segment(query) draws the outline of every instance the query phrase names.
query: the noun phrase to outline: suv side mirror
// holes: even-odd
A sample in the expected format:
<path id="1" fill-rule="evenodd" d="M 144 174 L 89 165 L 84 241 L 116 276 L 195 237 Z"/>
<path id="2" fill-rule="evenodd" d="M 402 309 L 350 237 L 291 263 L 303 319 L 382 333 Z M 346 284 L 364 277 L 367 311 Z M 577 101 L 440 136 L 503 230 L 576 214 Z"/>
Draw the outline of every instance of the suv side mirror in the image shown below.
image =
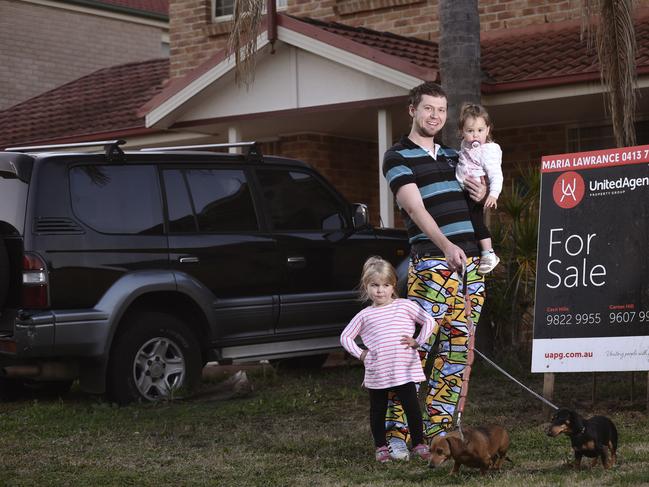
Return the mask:
<path id="1" fill-rule="evenodd" d="M 365 227 L 369 225 L 369 214 L 367 205 L 360 203 L 353 203 L 353 220 L 354 228 L 358 229 Z"/>

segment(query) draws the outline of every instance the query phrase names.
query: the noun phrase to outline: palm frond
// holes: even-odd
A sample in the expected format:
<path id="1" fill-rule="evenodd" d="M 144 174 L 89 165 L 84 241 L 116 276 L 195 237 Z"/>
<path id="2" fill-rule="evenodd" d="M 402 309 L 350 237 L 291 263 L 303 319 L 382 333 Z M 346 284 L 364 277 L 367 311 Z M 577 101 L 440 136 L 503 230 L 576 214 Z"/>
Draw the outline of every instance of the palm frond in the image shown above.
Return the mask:
<path id="1" fill-rule="evenodd" d="M 634 0 L 583 0 L 582 34 L 586 33 L 590 45 L 594 35 L 603 86 L 607 93 L 607 108 L 611 117 L 616 144 L 620 147 L 635 145 L 634 115 L 637 95 L 636 44 L 633 17 Z M 596 27 L 593 35 L 592 24 L 595 20 Z"/>
<path id="2" fill-rule="evenodd" d="M 257 44 L 257 35 L 261 24 L 264 5 L 264 0 L 234 0 L 233 26 L 228 41 L 228 55 L 235 55 L 235 80 L 238 85 L 245 83 L 248 88 L 253 83 L 254 79 Z"/>

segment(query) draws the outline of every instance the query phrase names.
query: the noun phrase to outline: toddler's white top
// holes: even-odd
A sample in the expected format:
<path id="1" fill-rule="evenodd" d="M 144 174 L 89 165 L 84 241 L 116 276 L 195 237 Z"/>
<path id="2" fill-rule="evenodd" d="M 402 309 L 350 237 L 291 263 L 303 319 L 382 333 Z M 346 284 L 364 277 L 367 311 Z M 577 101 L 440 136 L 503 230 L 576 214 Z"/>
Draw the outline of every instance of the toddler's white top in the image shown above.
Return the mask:
<path id="1" fill-rule="evenodd" d="M 363 350 L 354 341 L 359 334 L 368 351 L 364 363 L 365 369 L 364 386 L 370 389 L 384 389 L 412 382 L 420 382 L 425 380 L 422 365 L 417 350 L 400 343 L 402 336 L 413 336 L 416 322 L 422 325 L 416 341 L 421 346 L 438 327 L 433 318 L 414 302 L 406 299 L 395 299 L 392 303 L 377 307 L 370 306 L 360 311 L 345 328 L 341 335 L 341 344 L 352 356 L 359 358 Z"/>
<path id="2" fill-rule="evenodd" d="M 498 143 L 488 142 L 474 147 L 463 140 L 459 152 L 459 160 L 456 170 L 456 179 L 464 190 L 464 181 L 466 177 L 478 179 L 482 176 L 486 176 L 489 183 L 489 194 L 497 199 L 502 189 L 503 184 L 502 161 L 502 151 Z"/>

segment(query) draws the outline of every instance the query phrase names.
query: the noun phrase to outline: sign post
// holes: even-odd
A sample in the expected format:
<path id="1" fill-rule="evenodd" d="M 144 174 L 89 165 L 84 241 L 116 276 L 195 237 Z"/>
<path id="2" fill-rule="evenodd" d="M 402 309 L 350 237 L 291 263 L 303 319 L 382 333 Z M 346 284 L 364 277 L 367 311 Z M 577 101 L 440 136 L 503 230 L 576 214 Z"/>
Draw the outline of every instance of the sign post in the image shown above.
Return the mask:
<path id="1" fill-rule="evenodd" d="M 580 372 L 649 370 L 649 146 L 625 148 L 542 157 L 541 195 L 532 358 L 532 372 Z"/>

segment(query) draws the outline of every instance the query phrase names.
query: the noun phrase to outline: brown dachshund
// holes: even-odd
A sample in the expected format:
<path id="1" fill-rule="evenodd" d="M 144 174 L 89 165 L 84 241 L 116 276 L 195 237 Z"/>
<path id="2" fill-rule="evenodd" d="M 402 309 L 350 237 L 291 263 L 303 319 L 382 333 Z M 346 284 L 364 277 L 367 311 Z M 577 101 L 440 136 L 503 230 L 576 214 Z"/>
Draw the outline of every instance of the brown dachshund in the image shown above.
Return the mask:
<path id="1" fill-rule="evenodd" d="M 592 464 L 593 468 L 600 458 L 604 468 L 608 469 L 616 463 L 616 454 L 618 443 L 618 433 L 616 427 L 610 419 L 604 416 L 594 416 L 587 420 L 574 411 L 561 407 L 554 415 L 547 432 L 548 436 L 555 437 L 564 432 L 570 438 L 575 457 L 574 468 L 580 468 L 583 455 L 593 459 Z"/>
<path id="2" fill-rule="evenodd" d="M 454 431 L 445 436 L 436 436 L 430 446 L 431 455 L 429 465 L 432 468 L 440 465 L 451 457 L 455 462 L 451 474 L 457 474 L 462 465 L 478 468 L 483 476 L 488 469 L 499 469 L 506 458 L 506 454 L 510 444 L 509 435 L 503 427 L 496 425 L 488 425 L 490 426 L 472 428 L 466 427 L 462 429 L 464 441 L 461 437 L 459 431 Z"/>

